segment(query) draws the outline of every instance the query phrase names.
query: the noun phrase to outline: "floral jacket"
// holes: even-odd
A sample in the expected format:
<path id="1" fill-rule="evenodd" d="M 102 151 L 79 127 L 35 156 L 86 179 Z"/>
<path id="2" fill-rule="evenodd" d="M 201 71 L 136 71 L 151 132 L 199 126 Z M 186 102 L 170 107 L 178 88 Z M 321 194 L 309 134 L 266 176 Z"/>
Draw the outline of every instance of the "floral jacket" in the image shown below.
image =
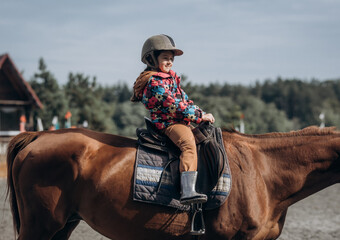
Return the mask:
<path id="1" fill-rule="evenodd" d="M 194 105 L 193 101 L 188 99 L 187 95 L 180 87 L 180 77 L 175 74 L 172 70 L 168 73 L 158 72 L 150 77 L 143 92 L 142 102 L 150 112 L 152 122 L 153 122 L 158 129 L 163 129 L 174 123 L 181 123 L 187 125 L 191 122 L 199 124 L 202 120 L 202 115 L 205 114 L 198 106 Z"/>

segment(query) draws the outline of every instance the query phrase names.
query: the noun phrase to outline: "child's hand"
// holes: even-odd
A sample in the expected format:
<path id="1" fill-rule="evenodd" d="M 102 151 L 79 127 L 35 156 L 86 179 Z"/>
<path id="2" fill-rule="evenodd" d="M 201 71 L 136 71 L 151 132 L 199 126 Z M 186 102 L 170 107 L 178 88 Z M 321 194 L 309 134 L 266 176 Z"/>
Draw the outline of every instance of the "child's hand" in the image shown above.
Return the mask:
<path id="1" fill-rule="evenodd" d="M 210 113 L 203 115 L 202 118 L 203 121 L 207 121 L 213 123 L 215 122 L 215 120 L 212 114 Z"/>

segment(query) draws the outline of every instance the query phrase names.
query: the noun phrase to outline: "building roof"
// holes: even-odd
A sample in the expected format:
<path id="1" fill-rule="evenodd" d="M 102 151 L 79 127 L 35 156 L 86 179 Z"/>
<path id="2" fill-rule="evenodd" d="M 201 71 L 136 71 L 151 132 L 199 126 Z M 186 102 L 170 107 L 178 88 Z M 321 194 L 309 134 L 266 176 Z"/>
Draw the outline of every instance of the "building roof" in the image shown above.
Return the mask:
<path id="1" fill-rule="evenodd" d="M 8 54 L 3 54 L 5 55 L 0 55 L 0 105 L 33 105 L 39 108 L 44 108 L 38 97 L 34 91 L 31 87 L 28 82 L 26 82 L 16 67 L 11 59 Z"/>

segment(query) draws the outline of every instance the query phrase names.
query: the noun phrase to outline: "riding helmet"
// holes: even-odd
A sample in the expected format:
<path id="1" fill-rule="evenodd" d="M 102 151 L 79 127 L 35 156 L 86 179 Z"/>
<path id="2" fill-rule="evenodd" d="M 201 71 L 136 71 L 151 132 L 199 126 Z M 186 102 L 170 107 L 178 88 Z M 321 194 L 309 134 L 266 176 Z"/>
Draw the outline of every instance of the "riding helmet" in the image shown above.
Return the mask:
<path id="1" fill-rule="evenodd" d="M 169 50 L 174 52 L 174 56 L 179 56 L 183 54 L 183 51 L 177 48 L 176 47 L 174 40 L 169 36 L 162 34 L 160 35 L 156 35 L 151 37 L 146 40 L 143 46 L 141 56 L 141 61 L 146 64 L 150 67 L 155 68 L 158 66 L 157 59 L 155 55 L 155 51 L 165 50 Z"/>

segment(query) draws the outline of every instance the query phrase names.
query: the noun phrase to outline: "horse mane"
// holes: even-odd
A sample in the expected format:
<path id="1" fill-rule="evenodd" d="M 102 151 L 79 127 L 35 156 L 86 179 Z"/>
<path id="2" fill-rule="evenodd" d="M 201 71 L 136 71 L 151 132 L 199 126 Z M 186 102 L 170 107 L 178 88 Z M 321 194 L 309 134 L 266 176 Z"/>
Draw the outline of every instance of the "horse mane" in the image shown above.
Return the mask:
<path id="1" fill-rule="evenodd" d="M 279 138 L 286 137 L 307 136 L 316 136 L 331 135 L 340 134 L 340 132 L 336 130 L 336 127 L 328 127 L 322 128 L 315 126 L 310 126 L 301 130 L 286 132 L 276 132 L 261 134 L 244 134 L 239 132 L 233 128 L 223 128 L 222 130 L 223 132 L 227 132 L 233 134 L 239 134 L 237 135 L 253 138 Z"/>

